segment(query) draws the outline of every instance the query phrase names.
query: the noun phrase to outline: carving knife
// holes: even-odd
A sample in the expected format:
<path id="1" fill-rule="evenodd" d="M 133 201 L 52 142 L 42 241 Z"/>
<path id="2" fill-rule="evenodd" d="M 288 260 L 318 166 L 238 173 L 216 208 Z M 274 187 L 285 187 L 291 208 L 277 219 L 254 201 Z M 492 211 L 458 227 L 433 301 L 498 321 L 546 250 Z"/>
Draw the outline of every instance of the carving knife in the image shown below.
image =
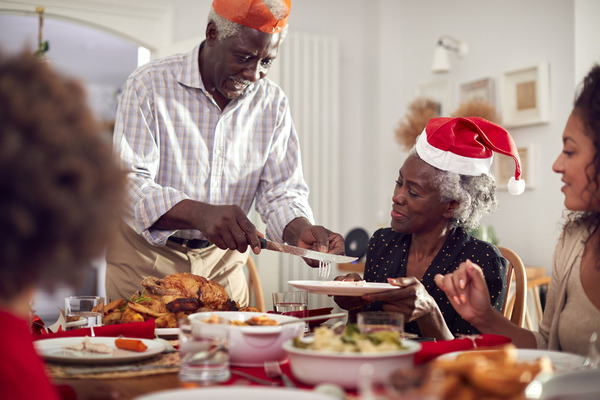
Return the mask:
<path id="1" fill-rule="evenodd" d="M 263 238 L 259 238 L 262 249 L 270 250 L 289 254 L 311 259 L 322 261 L 338 263 L 350 263 L 355 261 L 359 258 L 346 256 L 330 254 L 312 250 L 305 249 L 298 247 L 275 242 Z"/>

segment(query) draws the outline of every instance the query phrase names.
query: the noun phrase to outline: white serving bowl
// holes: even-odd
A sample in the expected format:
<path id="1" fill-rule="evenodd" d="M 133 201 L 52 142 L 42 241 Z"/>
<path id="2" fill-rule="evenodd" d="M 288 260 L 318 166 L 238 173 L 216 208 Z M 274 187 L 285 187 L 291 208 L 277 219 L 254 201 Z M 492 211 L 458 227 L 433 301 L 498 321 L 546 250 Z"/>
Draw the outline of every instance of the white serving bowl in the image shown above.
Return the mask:
<path id="1" fill-rule="evenodd" d="M 403 340 L 406 349 L 397 351 L 376 353 L 347 353 L 319 351 L 294 347 L 292 339 L 283 343 L 283 348 L 289 355 L 291 370 L 295 377 L 306 384 L 313 385 L 324 383 L 331 383 L 339 385 L 347 389 L 356 389 L 360 381 L 359 369 L 363 365 L 368 363 L 373 366 L 373 382 L 384 383 L 388 380 L 391 373 L 396 369 L 414 366 L 414 357 L 416 352 L 420 350 L 422 344 L 409 340 Z"/>
<path id="2" fill-rule="evenodd" d="M 285 341 L 304 334 L 305 323 L 298 320 L 298 323 L 293 323 L 281 326 L 245 326 L 229 325 L 229 346 L 230 364 L 234 366 L 252 367 L 257 366 L 263 367 L 264 361 L 273 360 L 282 361 L 286 359 L 287 353 L 283 350 L 282 345 Z M 204 320 L 213 315 L 229 320 L 245 321 L 253 317 L 265 316 L 280 323 L 299 319 L 291 316 L 267 313 L 225 311 L 221 312 L 202 312 L 189 315 L 189 320 Z"/>

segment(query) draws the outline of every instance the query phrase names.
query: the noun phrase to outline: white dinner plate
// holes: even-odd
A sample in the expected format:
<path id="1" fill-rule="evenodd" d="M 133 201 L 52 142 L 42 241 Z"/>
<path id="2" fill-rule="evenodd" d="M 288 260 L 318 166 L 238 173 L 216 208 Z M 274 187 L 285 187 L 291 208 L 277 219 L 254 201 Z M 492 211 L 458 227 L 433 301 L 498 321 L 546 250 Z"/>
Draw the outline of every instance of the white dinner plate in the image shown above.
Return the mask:
<path id="1" fill-rule="evenodd" d="M 177 389 L 158 392 L 136 398 L 136 400 L 196 400 L 200 399 L 205 400 L 240 399 L 249 400 L 280 400 L 284 399 L 305 400 L 331 400 L 336 398 L 324 394 L 309 390 L 291 390 L 287 388 L 249 387 L 224 387 L 212 387 L 193 389 Z"/>
<path id="2" fill-rule="evenodd" d="M 155 333 L 158 337 L 163 338 L 169 338 L 178 336 L 179 332 L 179 328 L 155 328 Z"/>
<path id="3" fill-rule="evenodd" d="M 366 285 L 355 286 L 342 284 L 338 281 L 301 280 L 288 281 L 288 284 L 294 287 L 305 290 L 312 293 L 319 294 L 350 296 L 360 296 L 384 291 L 392 289 L 399 289 L 399 286 L 394 286 L 388 283 L 383 283 L 367 282 Z"/>
<path id="4" fill-rule="evenodd" d="M 581 368 L 582 364 L 585 359 L 583 356 L 570 353 L 555 351 L 532 349 L 517 349 L 517 361 L 532 361 L 544 356 L 548 357 L 552 363 L 557 373 L 561 373 L 573 371 Z M 438 358 L 443 359 L 454 359 L 459 354 L 464 352 L 462 351 L 444 354 Z M 484 352 L 487 350 L 474 350 Z M 467 352 L 472 352 L 472 350 Z"/>
<path id="5" fill-rule="evenodd" d="M 543 400 L 596 400 L 600 398 L 600 370 L 596 369 L 589 369 L 555 375 L 542 384 L 541 394 L 539 398 Z"/>
<path id="6" fill-rule="evenodd" d="M 69 363 L 116 363 L 134 361 L 148 358 L 161 353 L 165 350 L 164 344 L 160 342 L 147 339 L 140 339 L 148 348 L 143 352 L 138 352 L 120 349 L 116 348 L 115 343 L 116 337 L 90 337 L 91 343 L 97 343 L 104 344 L 112 349 L 112 353 L 106 354 L 68 350 L 63 348 L 63 346 L 72 345 L 80 343 L 84 340 L 84 337 L 68 337 L 64 338 L 56 338 L 39 340 L 34 343 L 37 352 L 44 358 L 49 361 Z"/>

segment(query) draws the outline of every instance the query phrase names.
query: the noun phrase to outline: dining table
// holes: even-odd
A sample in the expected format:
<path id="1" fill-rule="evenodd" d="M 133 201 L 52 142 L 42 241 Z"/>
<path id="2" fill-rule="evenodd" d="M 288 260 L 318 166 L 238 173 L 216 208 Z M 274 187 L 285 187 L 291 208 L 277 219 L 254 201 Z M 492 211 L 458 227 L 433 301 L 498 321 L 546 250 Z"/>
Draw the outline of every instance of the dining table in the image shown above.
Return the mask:
<path id="1" fill-rule="evenodd" d="M 37 342 L 46 338 L 74 340 L 90 334 L 110 340 L 121 336 L 142 338 L 149 344 L 148 351 L 157 343 L 161 343 L 160 348 L 150 357 L 115 363 L 111 360 L 104 363 L 61 362 L 46 355 L 46 373 L 57 385 L 69 385 L 82 380 L 93 380 L 117 389 L 125 400 L 139 399 L 140 397 L 165 391 L 193 389 L 201 392 L 204 388 L 227 387 L 234 388 L 247 387 L 266 391 L 268 387 L 285 388 L 293 399 L 293 390 L 302 398 L 322 396 L 310 391 L 323 389 L 322 385 L 313 386 L 300 381 L 294 376 L 289 359 L 280 360 L 281 371 L 289 377 L 295 386 L 291 388 L 285 386 L 283 379 L 268 377 L 263 366 L 230 366 L 231 375 L 228 380 L 210 385 L 205 385 L 181 381 L 179 377 L 180 359 L 177 336 L 165 337 L 157 337 L 153 319 L 143 322 L 101 327 L 94 331 L 82 329 L 37 336 L 33 340 Z M 459 337 L 452 340 L 438 341 L 420 341 L 420 349 L 414 354 L 413 367 L 427 366 L 433 360 L 443 356 L 471 350 L 495 348 L 509 344 L 511 339 L 501 335 L 484 334 Z M 535 350 L 519 350 L 526 359 L 532 359 L 541 355 L 548 355 L 555 366 L 563 366 L 565 371 L 577 369 L 582 363 L 581 357 L 557 352 L 549 352 L 541 353 Z M 337 386 L 337 396 L 331 399 L 355 400 L 363 397 L 359 389 L 343 389 Z M 74 369 L 88 367 L 91 371 L 74 371 Z M 215 390 L 206 390 L 210 394 Z M 327 389 L 332 389 L 330 384 Z"/>
<path id="2" fill-rule="evenodd" d="M 183 382 L 180 381 L 177 371 L 166 373 L 147 375 L 142 375 L 127 377 L 102 378 L 102 382 L 115 388 L 121 392 L 123 400 L 132 400 L 144 395 L 161 391 L 182 388 L 193 388 L 219 386 L 239 385 L 250 386 L 261 386 L 260 384 L 253 382 L 246 378 L 235 374 L 238 371 L 263 380 L 275 382 L 278 386 L 282 386 L 282 382 L 267 377 L 263 369 L 258 367 L 240 367 L 232 366 L 230 368 L 232 372 L 230 379 L 224 382 L 212 385 L 205 385 Z M 297 389 L 290 390 L 312 390 L 312 386 L 306 385 L 294 378 L 290 370 L 289 361 L 281 363 L 282 372 L 288 375 L 296 385 Z M 71 378 L 69 379 L 54 379 L 57 384 L 71 384 L 75 379 Z M 356 391 L 346 390 L 346 400 L 357 398 Z"/>
<path id="3" fill-rule="evenodd" d="M 185 388 L 196 388 L 220 386 L 266 386 L 251 380 L 255 378 L 272 383 L 274 387 L 283 387 L 285 383 L 278 379 L 268 378 L 263 367 L 230 366 L 231 377 L 226 381 L 209 385 L 204 385 L 187 382 L 182 382 L 179 378 L 179 366 L 180 360 L 178 348 L 179 343 L 177 336 L 157 337 L 153 319 L 143 322 L 99 327 L 92 332 L 89 328 L 70 331 L 65 331 L 47 335 L 35 336 L 36 341 L 47 339 L 76 339 L 90 335 L 113 337 L 119 336 L 143 338 L 147 340 L 159 341 L 166 345 L 166 350 L 162 353 L 149 358 L 114 364 L 97 364 L 65 363 L 58 360 L 46 360 L 45 368 L 47 373 L 57 385 L 67 385 L 84 379 L 97 381 L 115 388 L 123 395 L 122 400 L 136 399 L 141 396 L 161 391 Z M 294 377 L 290 367 L 289 359 L 280 362 L 282 372 L 289 377 L 296 387 L 291 390 L 313 390 L 313 386 L 305 384 Z M 93 370 L 79 374 L 70 372 L 73 368 L 87 367 Z M 346 390 L 346 400 L 355 399 L 356 390 Z M 125 367 L 123 371 L 104 371 L 105 367 Z M 153 369 L 134 370 L 141 365 L 145 368 L 150 366 L 159 368 Z"/>
<path id="4" fill-rule="evenodd" d="M 251 379 L 253 378 L 274 383 L 278 387 L 284 387 L 284 382 L 280 379 L 268 378 L 263 367 L 256 367 L 230 366 L 231 377 L 226 381 L 212 385 L 202 385 L 186 382 L 182 382 L 179 378 L 179 360 L 178 343 L 176 339 L 166 340 L 172 347 L 171 352 L 164 352 L 149 359 L 142 360 L 135 363 L 124 363 L 118 364 L 127 366 L 138 365 L 157 365 L 160 369 L 144 370 L 106 371 L 79 374 L 67 374 L 68 370 L 79 366 L 75 364 L 66 364 L 49 360 L 46 364 L 47 374 L 58 384 L 69 384 L 82 379 L 94 379 L 118 389 L 122 395 L 124 400 L 136 399 L 144 395 L 162 391 L 184 388 L 198 388 L 218 386 L 262 386 Z M 455 351 L 466 350 L 487 345 L 492 346 L 507 343 L 509 339 L 498 335 L 485 335 L 481 337 L 460 338 L 450 341 L 422 342 L 421 350 L 415 354 L 414 365 L 424 365 L 441 354 Z M 296 387 L 289 390 L 302 390 L 307 391 L 314 390 L 314 386 L 306 384 L 297 379 L 292 372 L 289 359 L 280 362 L 282 372 L 290 378 Z M 344 393 L 344 400 L 351 400 L 359 398 L 359 392 L 355 389 L 345 389 L 337 388 Z M 102 365 L 88 365 L 94 369 L 106 367 Z M 141 328 L 147 330 L 153 326 L 147 324 Z M 110 331 L 108 333 L 113 334 L 118 332 Z M 138 334 L 144 332 L 137 330 Z M 132 332 L 130 327 L 127 332 Z"/>

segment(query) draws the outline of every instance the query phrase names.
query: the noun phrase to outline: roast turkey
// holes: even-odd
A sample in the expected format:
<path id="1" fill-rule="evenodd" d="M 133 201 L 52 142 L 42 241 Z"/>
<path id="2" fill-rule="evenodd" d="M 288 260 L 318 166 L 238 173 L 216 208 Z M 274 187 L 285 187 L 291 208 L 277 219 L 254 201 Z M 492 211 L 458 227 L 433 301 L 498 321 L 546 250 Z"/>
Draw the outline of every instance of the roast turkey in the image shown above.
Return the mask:
<path id="1" fill-rule="evenodd" d="M 236 302 L 231 300 L 222 286 L 217 282 L 208 280 L 207 278 L 190 273 L 176 273 L 160 278 L 151 276 L 147 277 L 142 281 L 142 285 L 149 294 L 161 297 L 162 302 L 170 313 L 177 313 L 182 311 L 188 314 L 200 311 L 237 311 L 238 307 Z"/>

